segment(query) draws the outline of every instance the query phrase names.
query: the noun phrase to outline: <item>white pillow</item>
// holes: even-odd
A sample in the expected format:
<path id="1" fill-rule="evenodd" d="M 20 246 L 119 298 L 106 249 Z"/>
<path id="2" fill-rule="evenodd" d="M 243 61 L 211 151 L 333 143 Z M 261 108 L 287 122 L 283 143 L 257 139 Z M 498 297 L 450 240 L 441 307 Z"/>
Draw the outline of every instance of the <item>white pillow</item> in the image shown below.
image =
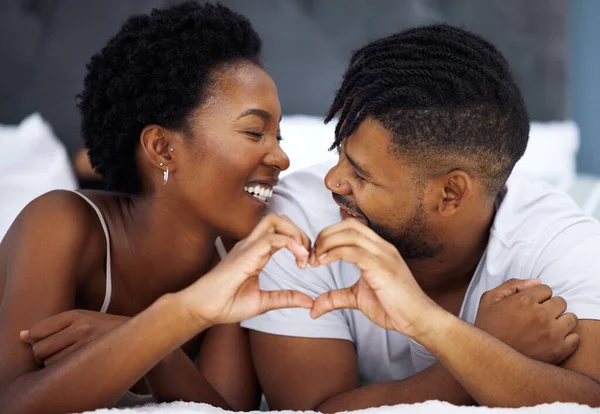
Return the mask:
<path id="1" fill-rule="evenodd" d="M 42 118 L 39 114 L 35 113 L 24 119 L 18 126 L 0 125 L 0 145 L 3 149 L 0 153 L 0 194 L 4 195 L 0 206 L 0 239 L 2 239 L 12 223 L 22 209 L 31 201 L 37 197 L 51 190 L 60 189 L 74 190 L 77 186 L 76 180 L 71 168 L 71 163 L 67 152 L 64 146 L 54 134 L 50 126 Z"/>
<path id="2" fill-rule="evenodd" d="M 580 143 L 578 127 L 574 121 L 567 120 L 543 123 L 539 122 L 532 122 L 528 144 L 525 154 L 515 167 L 514 173 L 544 180 L 564 190 L 567 188 L 576 175 L 576 158 Z"/>
<path id="3" fill-rule="evenodd" d="M 515 167 L 515 172 L 544 180 L 564 188 L 576 174 L 576 156 L 579 145 L 579 132 L 576 124 L 572 121 L 543 123 L 539 122 L 532 122 L 528 145 L 525 154 Z M 290 159 L 290 168 L 280 175 L 283 176 L 300 169 L 328 160 L 337 160 L 337 153 L 326 151 L 334 141 L 335 119 L 326 126 L 320 117 L 301 115 L 293 115 L 283 117 L 281 124 L 281 131 L 283 138 L 282 147 L 287 153 Z"/>

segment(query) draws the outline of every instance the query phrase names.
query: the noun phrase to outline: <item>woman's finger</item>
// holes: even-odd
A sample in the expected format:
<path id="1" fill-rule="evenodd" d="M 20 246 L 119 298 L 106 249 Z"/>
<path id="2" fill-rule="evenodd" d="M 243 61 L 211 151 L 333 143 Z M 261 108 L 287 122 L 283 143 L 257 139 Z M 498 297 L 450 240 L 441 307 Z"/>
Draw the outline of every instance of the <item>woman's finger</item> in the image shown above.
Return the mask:
<path id="1" fill-rule="evenodd" d="M 253 255 L 257 255 L 262 257 L 261 263 L 264 262 L 263 266 L 270 258 L 274 254 L 282 248 L 287 248 L 294 256 L 298 265 L 303 268 L 306 267 L 308 260 L 309 252 L 300 244 L 294 239 L 288 236 L 279 234 L 268 234 L 256 241 L 246 254 Z"/>
<path id="2" fill-rule="evenodd" d="M 77 342 L 67 347 L 47 358 L 42 361 L 46 367 L 51 365 L 60 360 L 68 356 L 87 343 Z"/>
<path id="3" fill-rule="evenodd" d="M 303 245 L 305 244 L 305 236 L 302 230 L 289 219 L 285 219 L 275 214 L 270 213 L 262 220 L 245 240 L 250 243 L 255 241 L 267 234 L 275 233 L 288 236 L 294 239 L 298 244 Z M 307 250 L 311 247 L 307 245 L 305 247 Z"/>
<path id="4" fill-rule="evenodd" d="M 298 226 L 286 215 L 281 215 L 280 218 L 290 223 L 295 227 L 297 228 L 302 239 L 302 243 L 301 244 L 305 247 L 306 251 L 311 249 L 311 241 L 307 234 Z"/>
<path id="5" fill-rule="evenodd" d="M 31 347 L 36 361 L 41 363 L 53 355 L 74 344 L 76 340 L 74 329 L 69 327 L 47 337 L 37 342 Z"/>
<path id="6" fill-rule="evenodd" d="M 20 339 L 24 342 L 29 343 L 33 345 L 37 342 L 66 328 L 73 322 L 73 311 L 66 311 L 43 320 L 37 323 L 28 330 L 24 330 L 20 332 Z"/>

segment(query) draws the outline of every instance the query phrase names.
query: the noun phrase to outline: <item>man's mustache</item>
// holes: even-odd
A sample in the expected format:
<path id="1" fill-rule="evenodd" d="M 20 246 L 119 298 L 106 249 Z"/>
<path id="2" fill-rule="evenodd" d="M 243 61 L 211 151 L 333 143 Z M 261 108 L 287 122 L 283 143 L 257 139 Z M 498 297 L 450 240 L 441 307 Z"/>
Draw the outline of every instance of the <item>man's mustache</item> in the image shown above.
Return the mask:
<path id="1" fill-rule="evenodd" d="M 339 195 L 341 194 L 332 193 L 333 198 L 335 202 L 344 207 L 345 209 L 354 214 L 362 216 L 366 218 L 366 216 L 362 211 L 361 209 L 351 203 L 346 197 L 347 196 Z"/>

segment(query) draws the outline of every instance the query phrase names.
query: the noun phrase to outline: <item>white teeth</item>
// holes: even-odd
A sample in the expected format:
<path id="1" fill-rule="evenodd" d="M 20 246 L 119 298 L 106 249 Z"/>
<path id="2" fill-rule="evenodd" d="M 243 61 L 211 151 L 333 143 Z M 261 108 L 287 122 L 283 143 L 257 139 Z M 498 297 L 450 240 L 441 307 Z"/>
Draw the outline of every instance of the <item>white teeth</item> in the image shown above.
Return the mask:
<path id="1" fill-rule="evenodd" d="M 273 194 L 273 189 L 269 187 L 262 187 L 259 185 L 257 185 L 253 187 L 244 186 L 244 190 L 252 195 L 257 198 L 265 202 L 269 200 Z"/>

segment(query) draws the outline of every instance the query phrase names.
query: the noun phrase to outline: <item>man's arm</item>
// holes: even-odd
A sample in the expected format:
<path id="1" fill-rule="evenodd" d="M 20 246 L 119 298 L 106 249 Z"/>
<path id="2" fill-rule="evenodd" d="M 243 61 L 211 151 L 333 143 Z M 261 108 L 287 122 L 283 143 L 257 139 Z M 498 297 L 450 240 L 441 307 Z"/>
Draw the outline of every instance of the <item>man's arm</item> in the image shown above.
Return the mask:
<path id="1" fill-rule="evenodd" d="M 600 405 L 600 385 L 596 382 L 600 376 L 600 357 L 587 347 L 597 345 L 600 334 L 600 324 L 596 321 L 586 321 L 576 334 L 566 336 L 565 341 L 575 346 L 580 340 L 588 344 L 578 350 L 565 365 L 568 369 L 557 367 L 528 358 L 495 338 L 439 308 L 422 292 L 405 263 L 392 245 L 380 239 L 369 229 L 360 223 L 350 220 L 323 231 L 315 243 L 321 265 L 343 260 L 356 264 L 362 271 L 362 278 L 352 287 L 326 293 L 316 299 L 310 315 L 316 318 L 335 309 L 350 308 L 359 309 L 373 322 L 387 329 L 392 329 L 409 336 L 428 349 L 442 363 L 480 405 L 515 407 L 560 401 Z M 590 283 L 583 297 L 586 301 L 578 304 L 581 312 L 587 312 L 586 318 L 597 319 L 599 286 L 592 258 L 600 245 L 600 238 L 585 239 L 566 252 L 547 261 L 539 260 L 545 265 L 540 278 L 566 280 L 565 274 L 571 274 L 583 284 Z M 549 301 L 552 291 L 546 286 L 538 286 L 530 289 L 541 297 L 519 296 L 521 303 L 546 301 L 552 303 L 559 321 L 565 324 L 573 324 L 574 314 L 561 315 L 567 306 L 559 300 Z M 565 289 L 566 298 L 578 296 L 580 290 Z"/>
<path id="2" fill-rule="evenodd" d="M 600 358 L 597 351 L 600 344 L 600 321 L 581 321 L 576 331 L 580 336 L 582 345 L 561 368 L 527 358 L 501 342 L 468 324 L 450 315 L 440 314 L 426 336 L 415 338 L 436 355 L 439 361 L 443 363 L 479 404 L 489 406 L 518 407 L 557 402 L 573 402 L 600 407 L 600 386 L 597 381 L 600 380 Z"/>
<path id="3" fill-rule="evenodd" d="M 437 363 L 409 378 L 398 381 L 390 381 L 359 387 L 356 370 L 356 354 L 350 341 L 284 337 L 253 332 L 252 337 L 254 358 L 269 402 L 276 409 L 291 408 L 290 404 L 297 409 L 316 409 L 323 412 L 334 412 L 403 403 L 413 403 L 436 399 L 459 405 L 468 405 L 475 402 L 443 365 Z M 484 294 L 481 300 L 476 325 L 510 345 L 518 351 L 535 359 L 557 364 L 574 352 L 573 341 L 578 336 L 569 334 L 576 326 L 572 318 L 569 326 L 556 318 L 567 308 L 564 301 L 556 298 L 549 301 L 531 300 L 542 291 L 549 292 L 546 287 L 526 288 L 539 285 L 539 281 L 510 280 Z M 278 374 L 283 368 L 294 373 L 293 383 L 282 382 Z M 525 302 L 521 297 L 529 297 Z"/>
<path id="4" fill-rule="evenodd" d="M 467 405 L 473 402 L 469 395 L 443 366 L 436 364 L 405 380 L 384 382 L 360 387 L 358 375 L 357 358 L 352 342 L 345 340 L 304 338 L 274 335 L 255 331 L 250 331 L 251 347 L 257 371 L 270 409 L 275 410 L 315 410 L 323 412 L 336 412 L 403 403 L 413 403 L 436 399 L 459 405 Z"/>

